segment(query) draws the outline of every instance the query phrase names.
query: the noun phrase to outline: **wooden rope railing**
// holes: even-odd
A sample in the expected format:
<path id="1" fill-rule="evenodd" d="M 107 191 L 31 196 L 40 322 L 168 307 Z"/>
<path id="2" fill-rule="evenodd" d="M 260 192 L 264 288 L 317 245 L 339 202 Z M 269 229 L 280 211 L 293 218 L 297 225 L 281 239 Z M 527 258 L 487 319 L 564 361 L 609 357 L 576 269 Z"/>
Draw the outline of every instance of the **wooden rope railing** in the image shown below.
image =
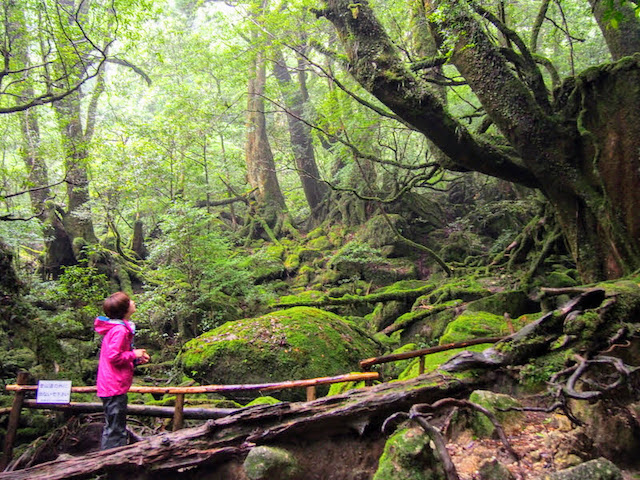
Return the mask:
<path id="1" fill-rule="evenodd" d="M 488 337 L 486 338 L 479 338 L 466 341 L 435 346 L 396 354 L 392 354 L 379 357 L 374 357 L 360 361 L 360 367 L 366 372 L 374 365 L 420 357 L 419 362 L 419 374 L 423 374 L 425 368 L 424 357 L 430 354 L 448 350 L 486 343 L 495 343 L 507 337 Z"/>
<path id="2" fill-rule="evenodd" d="M 167 417 L 173 416 L 173 431 L 181 429 L 185 418 L 195 418 L 199 419 L 218 418 L 236 410 L 234 409 L 223 409 L 185 408 L 185 395 L 190 394 L 215 393 L 246 391 L 258 391 L 263 392 L 296 388 L 306 388 L 306 395 L 307 401 L 316 400 L 316 386 L 329 384 L 360 381 L 364 381 L 367 386 L 380 377 L 376 371 L 302 380 L 273 383 L 234 385 L 210 385 L 187 387 L 168 387 L 132 386 L 128 392 L 135 393 L 172 394 L 176 396 L 174 407 L 159 407 L 139 405 L 127 405 L 127 413 L 146 416 Z M 102 405 L 97 403 L 39 404 L 32 400 L 25 400 L 25 394 L 30 391 L 37 391 L 38 385 L 26 385 L 27 375 L 20 373 L 18 379 L 18 383 L 4 386 L 6 391 L 15 393 L 14 401 L 11 410 L 0 466 L 0 472 L 7 466 L 12 457 L 13 444 L 22 408 L 32 408 L 71 411 L 81 413 L 98 412 L 102 411 Z M 71 393 L 95 393 L 97 389 L 95 386 L 71 386 Z"/>

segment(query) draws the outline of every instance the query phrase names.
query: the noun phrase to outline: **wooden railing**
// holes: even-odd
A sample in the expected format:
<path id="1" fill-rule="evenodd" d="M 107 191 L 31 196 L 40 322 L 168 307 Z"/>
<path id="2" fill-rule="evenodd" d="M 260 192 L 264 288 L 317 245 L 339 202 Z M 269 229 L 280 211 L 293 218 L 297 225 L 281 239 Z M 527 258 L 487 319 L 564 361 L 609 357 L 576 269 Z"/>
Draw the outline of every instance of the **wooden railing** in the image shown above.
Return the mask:
<path id="1" fill-rule="evenodd" d="M 486 338 L 479 338 L 462 342 L 448 344 L 400 353 L 371 358 L 360 361 L 360 366 L 362 370 L 366 371 L 370 370 L 372 366 L 376 365 L 419 357 L 419 374 L 423 374 L 425 369 L 425 356 L 431 354 L 448 350 L 486 343 L 496 343 L 506 337 L 488 337 Z"/>
<path id="2" fill-rule="evenodd" d="M 253 391 L 266 392 L 296 388 L 306 388 L 306 397 L 308 402 L 316 398 L 316 387 L 320 385 L 359 381 L 364 381 L 367 386 L 379 378 L 378 372 L 364 372 L 336 376 L 275 383 L 236 385 L 210 385 L 186 387 L 169 386 L 165 387 L 149 386 L 132 386 L 128 392 L 135 393 L 166 394 L 176 395 L 174 407 L 160 407 L 141 405 L 127 405 L 127 413 L 135 415 L 162 417 L 173 417 L 173 430 L 182 429 L 185 418 L 198 419 L 218 418 L 231 413 L 236 409 L 185 408 L 185 394 L 224 393 L 243 391 Z M 30 392 L 37 392 L 38 385 L 27 385 L 28 373 L 19 373 L 16 384 L 5 385 L 5 391 L 15 392 L 6 433 L 2 459 L 0 459 L 0 472 L 6 467 L 12 457 L 13 446 L 22 408 L 30 408 L 60 410 L 81 413 L 101 412 L 103 408 L 101 403 L 40 404 L 33 400 L 25 400 L 25 393 Z M 71 393 L 95 393 L 97 389 L 93 386 L 71 387 Z"/>

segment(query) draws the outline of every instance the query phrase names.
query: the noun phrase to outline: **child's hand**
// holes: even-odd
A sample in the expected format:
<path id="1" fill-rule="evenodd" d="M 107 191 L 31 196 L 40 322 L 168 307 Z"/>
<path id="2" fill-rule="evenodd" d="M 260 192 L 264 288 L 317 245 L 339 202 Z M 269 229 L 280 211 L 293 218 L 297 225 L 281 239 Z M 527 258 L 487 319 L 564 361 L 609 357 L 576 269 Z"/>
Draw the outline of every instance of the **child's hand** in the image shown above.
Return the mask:
<path id="1" fill-rule="evenodd" d="M 149 354 L 146 351 L 146 349 L 134 349 L 133 351 L 138 361 L 137 363 L 139 364 L 143 364 L 149 362 L 150 358 Z"/>

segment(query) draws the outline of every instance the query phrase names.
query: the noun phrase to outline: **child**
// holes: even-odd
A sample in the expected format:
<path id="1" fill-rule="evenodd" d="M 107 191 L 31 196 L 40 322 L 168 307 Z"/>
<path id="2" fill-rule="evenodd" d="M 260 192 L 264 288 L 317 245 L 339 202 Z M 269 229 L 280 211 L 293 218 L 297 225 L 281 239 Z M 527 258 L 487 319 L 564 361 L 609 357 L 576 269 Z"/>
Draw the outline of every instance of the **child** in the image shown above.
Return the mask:
<path id="1" fill-rule="evenodd" d="M 100 353 L 97 380 L 97 395 L 102 399 L 105 415 L 105 424 L 102 436 L 101 449 L 103 450 L 127 444 L 126 420 L 127 394 L 133 380 L 134 365 L 148 362 L 150 358 L 145 349 L 133 349 L 133 340 L 136 326 L 129 319 L 136 310 L 135 303 L 124 292 L 116 292 L 106 299 L 103 304 L 103 309 L 107 317 L 100 316 L 96 318 L 94 323 L 95 331 L 103 336 Z"/>

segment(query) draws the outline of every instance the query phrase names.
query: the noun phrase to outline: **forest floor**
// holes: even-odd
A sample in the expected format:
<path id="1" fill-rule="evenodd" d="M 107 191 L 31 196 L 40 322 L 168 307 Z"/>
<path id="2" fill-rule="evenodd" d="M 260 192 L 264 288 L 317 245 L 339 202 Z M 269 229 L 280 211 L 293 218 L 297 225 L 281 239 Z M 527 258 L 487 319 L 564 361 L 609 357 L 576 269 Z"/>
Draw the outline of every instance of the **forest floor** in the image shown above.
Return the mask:
<path id="1" fill-rule="evenodd" d="M 581 450 L 584 446 L 580 428 L 575 428 L 565 415 L 534 412 L 526 412 L 521 420 L 510 427 L 505 427 L 505 432 L 512 447 L 521 458 L 520 463 L 514 460 L 500 441 L 492 438 L 474 438 L 469 430 L 465 430 L 447 445 L 447 449 L 452 458 L 461 480 L 475 480 L 479 478 L 478 471 L 483 462 L 494 458 L 507 467 L 514 475 L 516 479 L 541 479 L 543 475 L 579 464 L 588 459 Z M 624 480 L 640 480 L 640 470 L 628 470 L 623 470 Z"/>

